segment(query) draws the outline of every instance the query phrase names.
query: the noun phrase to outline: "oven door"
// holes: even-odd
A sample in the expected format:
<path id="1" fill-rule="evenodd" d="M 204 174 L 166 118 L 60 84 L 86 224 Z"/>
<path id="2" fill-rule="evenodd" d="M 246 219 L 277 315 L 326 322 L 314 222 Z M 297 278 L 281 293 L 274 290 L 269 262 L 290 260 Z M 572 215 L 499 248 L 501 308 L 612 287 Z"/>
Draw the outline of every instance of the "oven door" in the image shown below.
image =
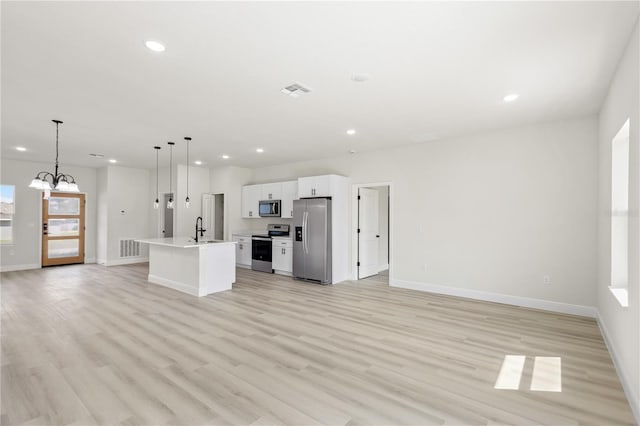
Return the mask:
<path id="1" fill-rule="evenodd" d="M 259 271 L 272 273 L 272 242 L 271 238 L 256 237 L 252 237 L 252 269 Z"/>
<path id="2" fill-rule="evenodd" d="M 259 217 L 281 217 L 280 208 L 281 200 L 265 200 L 259 202 Z"/>

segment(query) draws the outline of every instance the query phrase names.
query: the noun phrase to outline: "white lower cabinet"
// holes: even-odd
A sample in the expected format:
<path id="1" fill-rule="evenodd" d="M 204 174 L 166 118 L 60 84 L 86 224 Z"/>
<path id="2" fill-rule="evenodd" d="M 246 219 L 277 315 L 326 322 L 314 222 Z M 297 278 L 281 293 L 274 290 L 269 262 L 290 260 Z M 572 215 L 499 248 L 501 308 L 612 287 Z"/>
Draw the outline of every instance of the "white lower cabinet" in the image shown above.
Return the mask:
<path id="1" fill-rule="evenodd" d="M 236 264 L 240 266 L 251 267 L 251 256 L 252 246 L 251 237 L 247 236 L 243 236 L 233 235 L 233 239 L 236 243 Z"/>
<path id="2" fill-rule="evenodd" d="M 274 238 L 272 242 L 272 268 L 277 272 L 286 273 L 291 274 L 293 265 L 293 242 L 289 239 L 280 239 Z"/>

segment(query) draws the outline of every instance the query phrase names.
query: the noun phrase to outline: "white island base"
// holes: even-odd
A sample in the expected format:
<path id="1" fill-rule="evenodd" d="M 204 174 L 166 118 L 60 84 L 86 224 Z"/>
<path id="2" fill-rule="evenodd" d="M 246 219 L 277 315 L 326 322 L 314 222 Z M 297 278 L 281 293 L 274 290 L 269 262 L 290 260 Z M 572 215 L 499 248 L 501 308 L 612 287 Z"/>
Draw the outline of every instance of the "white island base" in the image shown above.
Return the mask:
<path id="1" fill-rule="evenodd" d="M 235 242 L 219 241 L 196 243 L 186 238 L 159 238 L 153 239 L 137 240 L 141 243 L 149 244 L 149 268 L 148 281 L 157 284 L 199 297 L 214 293 L 231 289 L 236 279 L 235 262 Z"/>

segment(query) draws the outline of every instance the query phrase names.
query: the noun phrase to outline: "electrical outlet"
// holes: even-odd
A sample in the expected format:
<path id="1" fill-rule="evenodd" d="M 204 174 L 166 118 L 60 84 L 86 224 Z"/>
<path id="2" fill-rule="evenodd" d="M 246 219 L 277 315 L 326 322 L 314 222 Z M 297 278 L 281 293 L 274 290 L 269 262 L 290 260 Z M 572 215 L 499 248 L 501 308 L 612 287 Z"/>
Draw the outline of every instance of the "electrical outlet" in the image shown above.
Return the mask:
<path id="1" fill-rule="evenodd" d="M 550 284 L 552 283 L 551 278 L 549 275 L 545 275 L 544 274 L 543 279 L 544 284 Z"/>

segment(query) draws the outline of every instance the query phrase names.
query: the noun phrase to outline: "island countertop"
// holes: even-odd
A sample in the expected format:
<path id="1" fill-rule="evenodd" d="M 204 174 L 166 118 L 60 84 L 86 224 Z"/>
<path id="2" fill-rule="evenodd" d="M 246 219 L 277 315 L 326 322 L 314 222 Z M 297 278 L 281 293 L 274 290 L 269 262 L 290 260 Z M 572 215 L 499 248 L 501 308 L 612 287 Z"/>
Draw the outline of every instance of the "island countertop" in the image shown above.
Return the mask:
<path id="1" fill-rule="evenodd" d="M 192 248 L 205 247 L 209 245 L 235 245 L 237 242 L 222 240 L 214 240 L 204 239 L 196 243 L 193 238 L 187 237 L 170 237 L 166 238 L 160 238 L 140 239 L 134 240 L 141 243 L 179 248 Z"/>

